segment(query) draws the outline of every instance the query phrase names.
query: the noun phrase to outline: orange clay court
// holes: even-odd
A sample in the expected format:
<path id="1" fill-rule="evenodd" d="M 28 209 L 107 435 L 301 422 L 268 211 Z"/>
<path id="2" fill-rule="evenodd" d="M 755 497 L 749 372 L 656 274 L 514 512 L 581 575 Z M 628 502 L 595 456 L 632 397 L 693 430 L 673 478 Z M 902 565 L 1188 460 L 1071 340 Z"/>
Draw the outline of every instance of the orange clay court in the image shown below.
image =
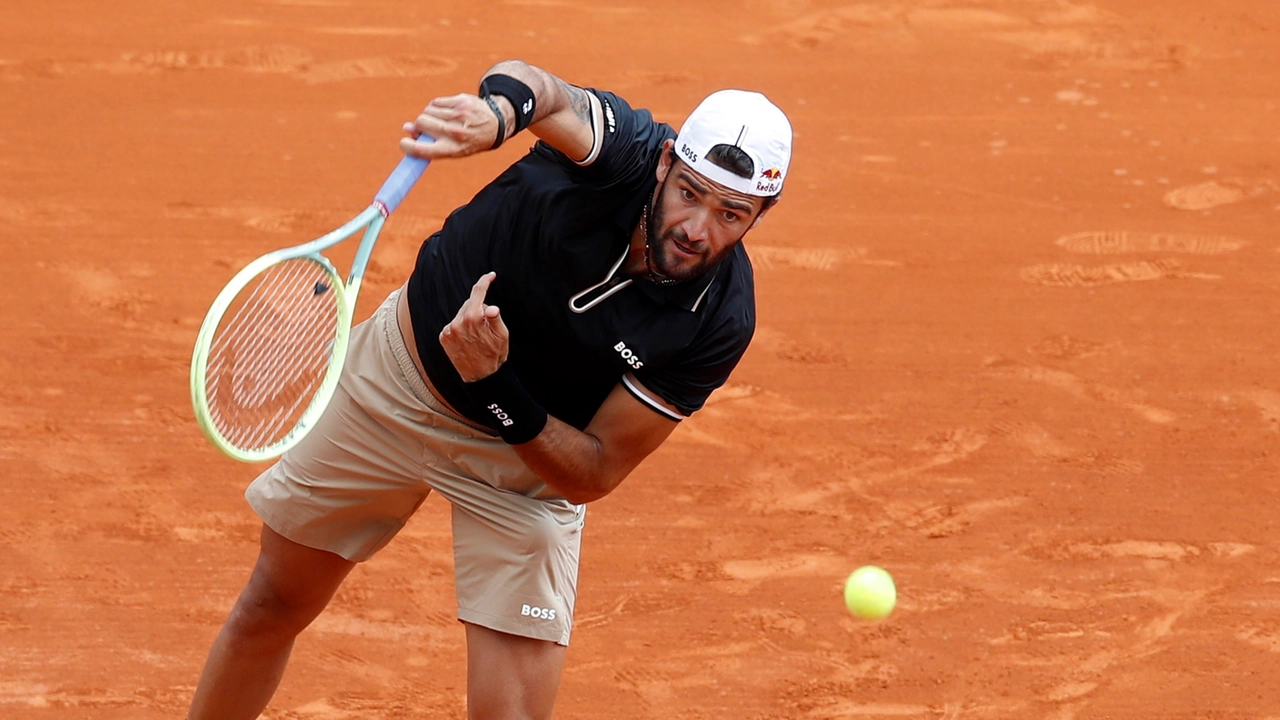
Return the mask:
<path id="1" fill-rule="evenodd" d="M 611 89 L 676 126 L 705 94 L 725 86 L 762 90 L 790 114 L 798 135 L 790 183 L 780 206 L 746 242 L 757 271 L 758 336 L 729 384 L 588 518 L 577 623 L 556 710 L 559 718 L 794 720 L 849 718 L 1086 720 L 1103 718 L 1261 720 L 1280 719 L 1280 294 L 1280 6 L 1272 0 L 898 0 L 388 2 L 384 0 L 91 1 L 9 2 L 0 30 L 0 458 L 0 718 L 154 720 L 183 717 L 207 650 L 256 557 L 258 523 L 241 494 L 259 468 L 227 460 L 206 443 L 193 419 L 186 376 L 195 332 L 211 299 L 236 269 L 260 253 L 313 238 L 363 208 L 397 160 L 400 129 L 433 96 L 471 90 L 494 61 L 517 56 L 578 84 Z M 434 497 L 394 543 L 353 574 L 329 609 L 301 638 L 268 720 L 336 720 L 464 717 L 463 631 L 455 619 L 447 504 Z M 362 318 L 407 277 L 418 243 L 531 142 L 529 135 L 488 156 L 434 164 L 386 228 L 357 315 Z M 899 583 L 899 608 L 882 623 L 854 620 L 840 600 L 843 577 L 863 563 L 885 566 Z"/>

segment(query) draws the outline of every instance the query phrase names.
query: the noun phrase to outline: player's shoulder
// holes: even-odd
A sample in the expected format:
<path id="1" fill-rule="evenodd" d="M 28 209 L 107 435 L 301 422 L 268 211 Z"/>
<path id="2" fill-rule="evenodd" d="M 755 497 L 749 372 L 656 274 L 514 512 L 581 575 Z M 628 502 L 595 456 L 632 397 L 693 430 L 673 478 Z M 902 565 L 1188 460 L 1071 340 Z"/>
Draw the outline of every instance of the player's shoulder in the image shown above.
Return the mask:
<path id="1" fill-rule="evenodd" d="M 656 121 L 647 109 L 635 109 L 619 96 L 611 92 L 594 88 L 583 88 L 593 97 L 593 129 L 595 135 L 591 152 L 585 160 L 568 158 L 545 142 L 539 141 L 532 152 L 541 159 L 554 164 L 574 182 L 595 188 L 633 191 L 647 182 L 658 162 L 662 146 L 667 139 L 675 139 L 675 131 L 668 125 Z"/>
<path id="2" fill-rule="evenodd" d="M 670 125 L 656 120 L 649 109 L 632 105 L 627 99 L 611 91 L 592 87 L 584 88 L 600 102 L 602 118 L 601 131 L 606 137 L 611 135 L 634 136 L 637 140 L 652 139 L 660 142 L 668 137 L 675 138 L 675 131 Z"/>
<path id="3" fill-rule="evenodd" d="M 744 245 L 740 242 L 718 267 L 707 296 L 707 310 L 712 319 L 710 325 L 720 332 L 749 335 L 754 331 L 756 316 L 754 274 L 749 256 Z"/>
<path id="4" fill-rule="evenodd" d="M 726 259 L 725 263 L 727 276 L 726 280 L 730 286 L 732 291 L 749 299 L 754 308 L 754 270 L 747 249 L 740 241 Z"/>

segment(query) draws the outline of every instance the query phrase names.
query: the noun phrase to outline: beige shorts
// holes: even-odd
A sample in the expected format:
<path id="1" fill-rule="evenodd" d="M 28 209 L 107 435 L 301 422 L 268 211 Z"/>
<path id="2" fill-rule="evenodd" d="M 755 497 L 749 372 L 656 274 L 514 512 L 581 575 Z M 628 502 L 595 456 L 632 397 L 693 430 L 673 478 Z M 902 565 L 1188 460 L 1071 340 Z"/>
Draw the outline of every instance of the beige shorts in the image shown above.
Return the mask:
<path id="1" fill-rule="evenodd" d="M 506 633 L 568 645 L 571 630 L 585 508 L 553 495 L 506 443 L 453 414 L 430 392 L 414 365 L 396 319 L 398 290 L 365 322 L 353 327 L 346 364 L 332 403 L 306 438 L 256 479 L 245 492 L 250 505 L 269 527 L 297 543 L 333 552 L 357 563 L 370 557 L 390 541 L 434 489 L 451 503 L 458 619 Z"/>

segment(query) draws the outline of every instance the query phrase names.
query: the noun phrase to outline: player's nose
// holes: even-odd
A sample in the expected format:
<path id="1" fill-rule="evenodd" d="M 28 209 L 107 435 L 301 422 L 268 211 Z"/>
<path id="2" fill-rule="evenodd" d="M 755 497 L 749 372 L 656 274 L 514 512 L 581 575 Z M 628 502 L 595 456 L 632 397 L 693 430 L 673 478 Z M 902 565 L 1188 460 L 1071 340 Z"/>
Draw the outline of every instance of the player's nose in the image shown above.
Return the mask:
<path id="1" fill-rule="evenodd" d="M 709 241 L 713 219 L 710 212 L 704 208 L 696 212 L 684 223 L 682 227 L 691 245 L 701 246 Z"/>

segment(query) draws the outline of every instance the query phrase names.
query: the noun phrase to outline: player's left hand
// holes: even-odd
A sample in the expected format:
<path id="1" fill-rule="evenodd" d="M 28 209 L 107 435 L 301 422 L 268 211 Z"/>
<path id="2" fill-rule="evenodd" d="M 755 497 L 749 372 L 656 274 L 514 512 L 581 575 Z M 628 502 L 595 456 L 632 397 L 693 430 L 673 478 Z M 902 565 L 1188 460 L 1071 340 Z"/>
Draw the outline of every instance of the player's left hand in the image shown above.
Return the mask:
<path id="1" fill-rule="evenodd" d="M 475 95 L 464 93 L 456 95 L 436 98 L 430 102 L 413 122 L 403 124 L 403 129 L 409 137 L 400 139 L 400 148 L 405 154 L 429 160 L 463 157 L 491 149 L 494 144 L 498 128 L 498 120 L 486 101 Z M 423 134 L 433 138 L 435 142 L 421 142 L 416 139 Z"/>
<path id="2" fill-rule="evenodd" d="M 484 304 L 489 286 L 497 275 L 493 271 L 482 276 L 474 286 L 468 299 L 461 307 L 453 320 L 443 328 L 439 337 L 441 344 L 464 382 L 473 382 L 493 374 L 507 360 L 509 349 L 509 333 L 497 306 Z"/>

